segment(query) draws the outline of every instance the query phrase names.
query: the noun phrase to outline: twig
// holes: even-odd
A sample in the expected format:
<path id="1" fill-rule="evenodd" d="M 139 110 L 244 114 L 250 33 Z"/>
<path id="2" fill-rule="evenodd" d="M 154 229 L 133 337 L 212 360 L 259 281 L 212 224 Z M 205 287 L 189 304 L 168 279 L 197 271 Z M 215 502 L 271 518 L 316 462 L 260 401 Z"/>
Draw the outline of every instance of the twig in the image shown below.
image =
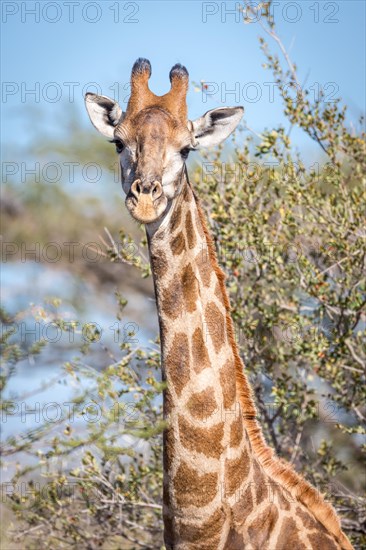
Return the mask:
<path id="1" fill-rule="evenodd" d="M 109 231 L 107 227 L 104 227 L 104 229 L 106 233 L 109 238 L 113 249 L 118 259 L 122 262 L 131 266 L 135 265 L 130 261 L 122 257 L 112 236 Z"/>
<path id="2" fill-rule="evenodd" d="M 350 258 L 351 256 L 355 256 L 361 252 L 360 248 L 359 250 L 357 250 L 352 254 L 343 258 L 337 262 L 327 268 L 321 272 L 317 275 L 317 278 L 321 277 L 323 275 L 333 268 L 340 265 L 342 263 L 346 260 Z"/>
<path id="3" fill-rule="evenodd" d="M 290 463 L 293 464 L 296 458 L 298 451 L 300 447 L 300 443 L 302 436 L 304 425 L 301 425 L 297 434 L 295 442 L 295 445 L 290 459 Z"/>
<path id="4" fill-rule="evenodd" d="M 353 358 L 361 367 L 365 368 L 365 362 L 357 355 L 349 341 L 346 338 L 345 343 L 351 354 Z"/>

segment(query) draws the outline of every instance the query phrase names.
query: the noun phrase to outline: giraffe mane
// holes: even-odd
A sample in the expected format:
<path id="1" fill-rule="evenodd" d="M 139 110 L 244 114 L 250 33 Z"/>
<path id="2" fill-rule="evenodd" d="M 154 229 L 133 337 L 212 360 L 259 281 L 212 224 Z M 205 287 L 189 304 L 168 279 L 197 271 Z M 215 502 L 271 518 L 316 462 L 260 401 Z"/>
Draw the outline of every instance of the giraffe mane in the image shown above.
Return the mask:
<path id="1" fill-rule="evenodd" d="M 198 197 L 192 188 L 200 220 L 206 238 L 209 256 L 211 263 L 219 282 L 223 297 L 226 313 L 227 333 L 233 351 L 235 366 L 236 386 L 241 407 L 243 412 L 243 423 L 246 430 L 255 455 L 266 472 L 274 482 L 282 486 L 298 501 L 305 505 L 314 516 L 337 540 L 343 550 L 354 550 L 347 537 L 342 531 L 340 521 L 333 506 L 324 500 L 323 496 L 307 481 L 287 462 L 276 455 L 274 450 L 266 443 L 262 430 L 257 420 L 257 410 L 254 401 L 252 389 L 244 372 L 244 364 L 240 356 L 235 337 L 234 326 L 231 314 L 231 307 L 225 284 L 226 276 L 220 267 L 218 263 L 214 242 L 208 230 L 205 216 Z"/>

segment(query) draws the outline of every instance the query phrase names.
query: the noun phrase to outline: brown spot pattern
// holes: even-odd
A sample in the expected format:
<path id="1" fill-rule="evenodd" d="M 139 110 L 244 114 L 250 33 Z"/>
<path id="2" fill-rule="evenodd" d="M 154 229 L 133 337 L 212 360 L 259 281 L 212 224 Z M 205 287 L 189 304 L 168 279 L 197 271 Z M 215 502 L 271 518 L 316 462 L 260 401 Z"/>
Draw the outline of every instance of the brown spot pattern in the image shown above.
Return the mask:
<path id="1" fill-rule="evenodd" d="M 243 420 L 241 415 L 237 415 L 237 416 L 230 426 L 230 446 L 235 448 L 236 447 L 241 443 L 243 436 Z"/>
<path id="2" fill-rule="evenodd" d="M 218 546 L 219 539 L 221 534 L 221 530 L 225 521 L 225 514 L 222 509 L 218 509 L 214 513 L 208 520 L 198 525 L 187 524 L 182 522 L 181 527 L 181 534 L 185 541 L 193 543 L 199 543 L 199 548 L 216 549 Z"/>
<path id="3" fill-rule="evenodd" d="M 203 336 L 201 328 L 196 328 L 193 334 L 192 339 L 192 350 L 193 364 L 194 370 L 198 373 L 210 366 L 210 363 L 207 350 L 206 345 L 203 339 Z"/>
<path id="4" fill-rule="evenodd" d="M 196 243 L 196 237 L 192 219 L 192 216 L 190 211 L 189 210 L 186 216 L 186 232 L 188 244 L 189 249 L 193 249 L 195 247 Z"/>
<path id="5" fill-rule="evenodd" d="M 243 550 L 244 548 L 244 541 L 243 537 L 244 536 L 239 533 L 233 528 L 231 528 L 223 550 Z"/>
<path id="6" fill-rule="evenodd" d="M 248 528 L 248 533 L 255 548 L 272 550 L 275 548 L 279 550 L 278 546 L 269 548 L 267 544 L 277 521 L 279 516 L 278 512 L 275 506 L 271 504 L 252 521 Z M 298 546 L 286 546 L 286 550 L 299 550 Z M 283 540 L 280 537 L 279 540 Z"/>
<path id="7" fill-rule="evenodd" d="M 204 249 L 198 253 L 195 259 L 195 262 L 198 268 L 200 276 L 202 282 L 205 287 L 209 287 L 210 285 L 211 278 L 213 271 L 209 258 L 208 249 Z"/>
<path id="8" fill-rule="evenodd" d="M 171 242 L 170 244 L 172 252 L 175 255 L 180 255 L 185 249 L 185 241 L 184 236 L 182 232 L 180 232 Z"/>
<path id="9" fill-rule="evenodd" d="M 163 433 L 163 466 L 165 471 L 167 472 L 169 471 L 169 467 L 171 463 L 174 456 L 175 443 L 175 439 L 174 432 L 172 428 L 166 428 Z"/>
<path id="10" fill-rule="evenodd" d="M 225 364 L 220 371 L 220 380 L 223 396 L 224 409 L 230 409 L 234 405 L 236 393 L 236 387 L 234 366 L 233 362 L 230 360 L 225 363 Z"/>
<path id="11" fill-rule="evenodd" d="M 198 393 L 194 393 L 190 398 L 187 404 L 187 407 L 191 415 L 195 418 L 202 420 L 207 418 L 213 414 L 218 408 L 215 398 L 214 389 L 211 387 L 209 387 L 204 390 Z"/>
<path id="12" fill-rule="evenodd" d="M 209 334 L 213 343 L 216 353 L 219 353 L 226 340 L 225 336 L 225 320 L 224 316 L 220 311 L 214 302 L 209 302 L 206 307 L 205 312 L 205 317 L 207 325 L 207 331 Z"/>
<path id="13" fill-rule="evenodd" d="M 203 238 L 205 237 L 205 233 L 203 227 L 199 214 L 197 209 L 195 218 L 196 224 L 196 228 L 201 238 Z"/>
<path id="14" fill-rule="evenodd" d="M 308 529 L 319 529 L 320 525 L 324 532 L 324 530 L 323 526 L 309 513 L 299 507 L 296 510 L 297 516 L 301 519 L 304 526 Z"/>
<path id="15" fill-rule="evenodd" d="M 252 484 L 250 483 L 244 492 L 240 499 L 232 508 L 234 522 L 239 525 L 243 524 L 247 517 L 253 509 Z"/>
<path id="16" fill-rule="evenodd" d="M 333 540 L 330 537 L 323 533 L 319 532 L 315 533 L 313 533 L 309 535 L 308 536 L 309 541 L 311 542 L 314 548 L 318 548 L 322 550 L 338 550 L 339 546 L 337 546 Z"/>
<path id="17" fill-rule="evenodd" d="M 159 252 L 157 253 L 152 253 L 151 256 L 151 261 L 153 270 L 155 275 L 160 278 L 167 274 L 168 268 L 168 262 L 164 253 L 164 252 L 159 250 Z"/>
<path id="18" fill-rule="evenodd" d="M 221 304 L 224 306 L 223 294 L 221 289 L 221 285 L 220 285 L 219 281 L 217 281 L 215 287 L 215 292 L 214 290 L 215 295 Z"/>
<path id="19" fill-rule="evenodd" d="M 182 192 L 183 198 L 184 201 L 189 203 L 191 200 L 192 196 L 192 192 L 190 188 L 189 184 L 186 184 Z"/>
<path id="20" fill-rule="evenodd" d="M 186 507 L 191 505 L 198 506 L 205 506 L 211 502 L 215 497 L 217 492 L 218 477 L 216 473 L 211 473 L 200 475 L 195 470 L 191 468 L 183 461 L 179 466 L 173 481 L 175 490 L 175 496 L 178 506 Z"/>
<path id="21" fill-rule="evenodd" d="M 264 499 L 268 498 L 268 494 L 267 479 L 262 470 L 259 466 L 256 461 L 253 461 L 254 475 L 255 484 L 256 492 L 256 505 L 260 504 Z"/>
<path id="22" fill-rule="evenodd" d="M 281 487 L 277 486 L 277 490 L 276 491 L 277 495 L 281 508 L 282 509 L 288 511 L 291 507 L 290 502 L 291 504 L 291 499 L 293 499 L 289 493 Z"/>
<path id="23" fill-rule="evenodd" d="M 174 338 L 172 345 L 167 355 L 166 362 L 168 385 L 170 380 L 175 388 L 176 393 L 180 396 L 183 389 L 188 382 L 190 377 L 189 370 L 189 345 L 187 336 L 183 333 L 177 333 Z"/>
<path id="24" fill-rule="evenodd" d="M 235 459 L 226 459 L 225 464 L 225 492 L 230 496 L 236 492 L 241 486 L 243 481 L 247 478 L 249 471 L 250 465 L 249 461 L 249 457 L 245 449 L 243 451 L 240 457 Z"/>
<path id="25" fill-rule="evenodd" d="M 188 422 L 180 415 L 178 419 L 179 431 L 179 438 L 182 445 L 187 449 L 203 454 L 207 457 L 215 458 L 219 458 L 223 450 L 222 441 L 224 434 L 224 422 L 222 422 L 209 428 L 199 428 Z"/>
<path id="26" fill-rule="evenodd" d="M 190 313 L 196 310 L 196 304 L 198 297 L 198 285 L 197 280 L 193 271 L 191 264 L 189 264 L 183 269 L 182 278 L 182 285 L 183 293 L 186 309 Z"/>
<path id="27" fill-rule="evenodd" d="M 175 232 L 175 231 L 179 226 L 181 222 L 182 214 L 182 209 L 180 205 L 175 209 L 175 210 L 171 217 L 170 228 L 171 233 Z"/>
<path id="28" fill-rule="evenodd" d="M 164 314 L 173 319 L 175 319 L 182 314 L 182 290 L 180 282 L 173 280 L 169 286 L 164 290 L 163 295 L 161 307 Z"/>
<path id="29" fill-rule="evenodd" d="M 284 518 L 278 539 L 276 548 L 279 550 L 287 550 L 290 548 L 298 550 L 307 550 L 304 544 L 300 540 L 298 536 L 298 530 L 295 521 L 291 518 Z M 320 545 L 315 547 L 324 550 L 326 548 Z"/>
<path id="30" fill-rule="evenodd" d="M 163 392 L 163 409 L 164 417 L 167 417 L 170 413 L 174 405 L 173 397 L 171 392 L 169 388 L 165 388 Z"/>

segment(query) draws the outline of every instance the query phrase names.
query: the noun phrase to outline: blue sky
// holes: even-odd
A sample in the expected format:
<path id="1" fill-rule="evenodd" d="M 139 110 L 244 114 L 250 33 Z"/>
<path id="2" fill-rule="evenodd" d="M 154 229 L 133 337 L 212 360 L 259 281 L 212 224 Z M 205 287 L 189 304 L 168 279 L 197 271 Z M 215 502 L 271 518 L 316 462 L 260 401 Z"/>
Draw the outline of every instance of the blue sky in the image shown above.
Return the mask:
<path id="1" fill-rule="evenodd" d="M 169 90 L 168 72 L 174 63 L 180 62 L 188 67 L 191 81 L 211 81 L 212 96 L 208 98 L 191 87 L 188 97 L 190 117 L 195 119 L 209 109 L 221 105 L 244 104 L 247 124 L 257 132 L 284 122 L 278 95 L 270 98 L 273 80 L 271 73 L 262 68 L 264 57 L 258 46 L 258 36 L 263 33 L 258 23 L 244 24 L 232 11 L 236 2 L 166 1 L 146 1 L 120 2 L 107 0 L 98 2 L 2 2 L 2 79 L 5 83 L 2 106 L 3 118 L 2 142 L 25 143 L 30 137 L 25 129 L 24 108 L 37 106 L 41 108 L 49 133 L 57 132 L 53 116 L 62 111 L 70 100 L 75 104 L 85 125 L 89 124 L 83 104 L 82 89 L 96 89 L 89 83 L 96 82 L 103 94 L 113 96 L 118 87 L 122 106 L 126 100 L 128 79 L 133 62 L 140 56 L 149 58 L 152 64 L 151 89 L 159 95 Z M 315 94 L 320 86 L 325 86 L 329 99 L 339 97 L 349 105 L 349 120 L 355 123 L 365 107 L 365 2 L 348 0 L 332 2 L 303 1 L 299 2 L 278 1 L 274 3 L 274 13 L 278 31 L 299 68 L 300 82 L 307 78 L 307 84 Z M 311 153 L 314 147 L 304 135 L 295 133 L 296 144 Z M 37 88 L 37 98 L 25 91 Z M 276 50 L 276 45 L 270 41 L 271 50 Z"/>

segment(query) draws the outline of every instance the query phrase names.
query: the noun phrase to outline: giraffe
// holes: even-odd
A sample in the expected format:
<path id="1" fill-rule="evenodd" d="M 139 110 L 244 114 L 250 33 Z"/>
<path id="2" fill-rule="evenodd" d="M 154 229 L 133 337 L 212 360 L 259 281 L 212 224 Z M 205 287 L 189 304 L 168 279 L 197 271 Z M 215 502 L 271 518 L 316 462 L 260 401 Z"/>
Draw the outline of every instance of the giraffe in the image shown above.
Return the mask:
<path id="1" fill-rule="evenodd" d="M 145 224 L 157 304 L 161 341 L 162 377 L 166 384 L 163 396 L 163 408 L 167 426 L 163 435 L 163 510 L 165 546 L 167 550 L 286 550 L 351 550 L 352 546 L 341 529 L 339 520 L 332 506 L 324 501 L 319 492 L 293 470 L 291 465 L 276 456 L 263 437 L 252 394 L 235 339 L 224 275 L 218 264 L 214 247 L 199 201 L 188 179 L 186 160 L 190 150 L 217 145 L 232 133 L 242 119 L 243 107 L 223 107 L 209 111 L 195 121 L 188 121 L 186 100 L 189 78 L 186 68 L 177 63 L 170 71 L 171 90 L 163 96 L 157 96 L 149 90 L 148 81 L 152 73 L 149 60 L 139 58 L 131 70 L 131 95 L 125 113 L 113 99 L 89 93 L 85 95 L 86 107 L 92 123 L 100 133 L 115 143 L 121 166 L 122 186 L 126 194 L 126 207 L 134 219 Z"/>

